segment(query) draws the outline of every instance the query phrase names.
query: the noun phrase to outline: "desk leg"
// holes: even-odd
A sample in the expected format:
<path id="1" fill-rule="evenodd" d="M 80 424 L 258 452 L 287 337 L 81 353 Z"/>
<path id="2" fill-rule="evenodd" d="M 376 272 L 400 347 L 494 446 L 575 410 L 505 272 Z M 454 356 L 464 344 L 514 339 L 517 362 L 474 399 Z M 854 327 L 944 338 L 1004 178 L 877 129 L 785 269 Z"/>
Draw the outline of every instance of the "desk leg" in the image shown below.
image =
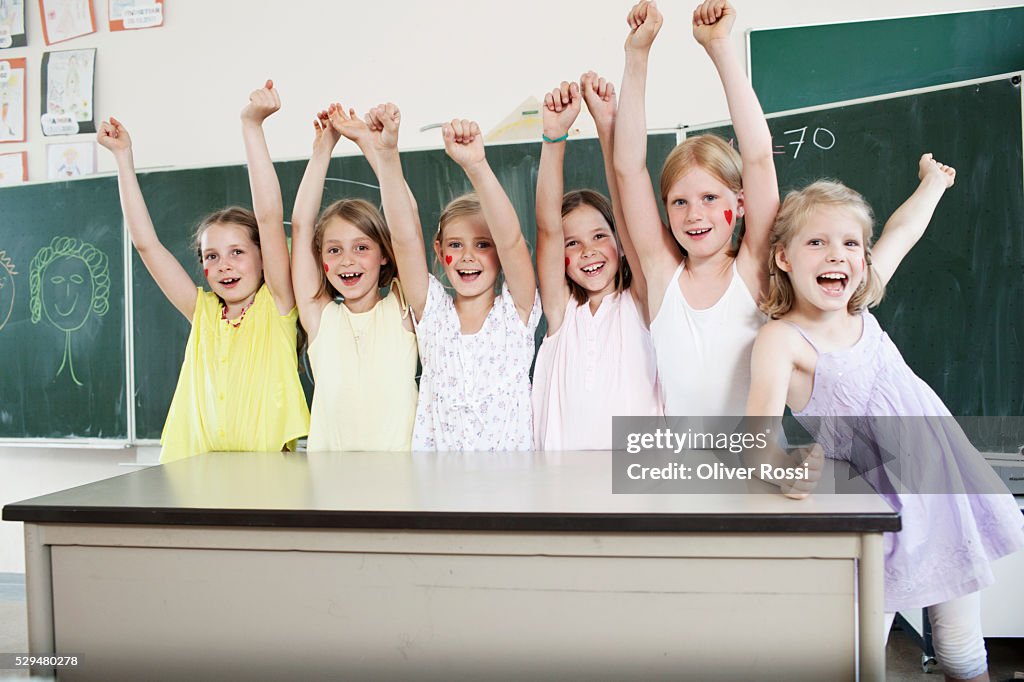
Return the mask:
<path id="1" fill-rule="evenodd" d="M 25 523 L 26 602 L 28 618 L 28 631 L 29 653 L 34 654 L 55 654 L 51 560 L 50 546 L 44 544 L 42 527 L 33 523 Z M 53 675 L 53 668 L 37 668 L 33 667 L 31 674 Z"/>
<path id="2" fill-rule="evenodd" d="M 859 611 L 859 639 L 860 679 L 868 682 L 885 681 L 885 648 L 883 644 L 884 610 L 884 571 L 883 538 L 881 532 L 861 535 L 862 551 L 858 573 Z"/>

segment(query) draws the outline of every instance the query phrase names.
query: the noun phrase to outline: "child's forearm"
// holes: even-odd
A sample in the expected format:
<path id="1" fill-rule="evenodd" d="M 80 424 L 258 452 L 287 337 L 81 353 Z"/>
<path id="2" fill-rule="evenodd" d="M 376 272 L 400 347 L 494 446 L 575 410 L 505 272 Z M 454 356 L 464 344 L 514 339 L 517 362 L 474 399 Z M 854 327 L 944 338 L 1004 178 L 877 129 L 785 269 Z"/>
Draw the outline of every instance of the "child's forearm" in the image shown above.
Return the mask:
<path id="1" fill-rule="evenodd" d="M 283 221 L 283 205 L 279 181 L 267 145 L 262 125 L 247 120 L 242 123 L 249 178 L 254 210 L 258 223 Z"/>
<path id="2" fill-rule="evenodd" d="M 928 174 L 920 183 L 914 192 L 890 217 L 883 230 L 883 234 L 899 233 L 905 238 L 910 238 L 916 243 L 924 234 L 937 206 L 947 187 L 944 178 Z"/>
<path id="3" fill-rule="evenodd" d="M 140 187 L 134 164 L 131 149 L 114 154 L 116 160 L 120 203 L 130 237 L 134 246 L 141 254 L 153 248 L 163 248 L 157 236 Z"/>
<path id="4" fill-rule="evenodd" d="M 773 156 L 771 133 L 756 95 L 745 75 L 741 64 L 727 38 L 710 41 L 707 47 L 707 52 L 717 70 L 725 92 L 730 115 L 739 144 L 739 150 L 745 164 L 753 161 L 772 162 Z"/>
<path id="5" fill-rule="evenodd" d="M 613 166 L 619 180 L 626 175 L 646 172 L 647 133 L 646 124 L 645 96 L 648 60 L 647 52 L 627 51 L 625 68 L 615 125 L 616 142 L 613 155 Z"/>

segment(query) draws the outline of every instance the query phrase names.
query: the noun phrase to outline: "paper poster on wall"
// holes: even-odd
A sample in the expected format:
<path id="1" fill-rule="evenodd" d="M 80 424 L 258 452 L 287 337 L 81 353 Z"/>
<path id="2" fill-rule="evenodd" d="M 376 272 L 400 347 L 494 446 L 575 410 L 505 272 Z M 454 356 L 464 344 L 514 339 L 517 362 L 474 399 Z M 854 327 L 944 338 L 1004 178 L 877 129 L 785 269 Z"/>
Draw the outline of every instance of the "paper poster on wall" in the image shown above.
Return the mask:
<path id="1" fill-rule="evenodd" d="M 27 152 L 20 152 L 0 154 L 0 187 L 21 184 L 28 181 L 27 158 Z"/>
<path id="2" fill-rule="evenodd" d="M 158 27 L 163 25 L 163 8 L 164 0 L 108 0 L 109 14 L 109 27 L 111 31 L 133 30 Z"/>
<path id="3" fill-rule="evenodd" d="M 26 136 L 25 115 L 26 117 L 25 87 L 26 59 L 0 59 L 0 143 L 17 142 L 25 142 Z"/>
<path id="4" fill-rule="evenodd" d="M 97 171 L 96 150 L 95 142 L 78 142 L 76 143 L 59 143 L 47 145 L 48 169 L 48 180 L 64 180 L 93 174 Z"/>
<path id="5" fill-rule="evenodd" d="M 10 48 L 26 46 L 25 14 L 24 9 L 24 0 L 0 0 L 0 50 Z"/>
<path id="6" fill-rule="evenodd" d="M 96 32 L 92 0 L 39 0 L 40 12 L 43 19 L 43 26 L 45 42 L 50 45 Z"/>
<path id="7" fill-rule="evenodd" d="M 44 52 L 42 63 L 42 85 L 41 124 L 44 136 L 69 135 L 96 131 L 94 116 L 94 84 L 96 49 Z"/>

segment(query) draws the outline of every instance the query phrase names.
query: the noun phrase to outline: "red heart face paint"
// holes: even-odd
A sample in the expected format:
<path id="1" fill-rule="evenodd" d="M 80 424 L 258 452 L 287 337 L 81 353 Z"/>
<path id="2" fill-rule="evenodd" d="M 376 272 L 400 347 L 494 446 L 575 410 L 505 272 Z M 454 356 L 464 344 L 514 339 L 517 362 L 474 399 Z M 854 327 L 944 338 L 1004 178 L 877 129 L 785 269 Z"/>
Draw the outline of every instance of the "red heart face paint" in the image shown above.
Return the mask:
<path id="1" fill-rule="evenodd" d="M 204 274 L 208 279 L 209 275 L 209 271 L 208 269 L 204 269 Z"/>
<path id="2" fill-rule="evenodd" d="M 733 214 L 732 210 L 725 210 L 724 212 L 724 216 L 727 223 L 730 227 L 733 223 L 732 222 L 733 218 Z"/>
<path id="3" fill-rule="evenodd" d="M 447 255 L 445 258 L 446 263 L 447 265 L 451 265 L 453 258 L 451 255 Z"/>
<path id="4" fill-rule="evenodd" d="M 324 272 L 327 273 L 329 272 L 329 267 L 328 263 L 323 263 Z"/>
<path id="5" fill-rule="evenodd" d="M 565 259 L 565 265 L 567 268 L 570 264 L 570 260 L 567 256 Z"/>

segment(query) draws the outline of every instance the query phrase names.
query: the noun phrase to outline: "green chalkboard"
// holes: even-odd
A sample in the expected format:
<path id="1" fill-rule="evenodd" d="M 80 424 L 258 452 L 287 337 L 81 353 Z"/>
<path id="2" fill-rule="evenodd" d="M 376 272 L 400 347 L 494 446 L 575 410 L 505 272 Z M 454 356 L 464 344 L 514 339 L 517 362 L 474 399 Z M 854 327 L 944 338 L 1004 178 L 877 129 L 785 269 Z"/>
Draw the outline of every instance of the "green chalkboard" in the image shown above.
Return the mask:
<path id="1" fill-rule="evenodd" d="M 886 297 L 876 314 L 914 371 L 933 387 L 955 415 L 1019 418 L 984 421 L 972 437 L 980 447 L 1015 451 L 1024 441 L 1019 416 L 1024 414 L 1024 180 L 1022 168 L 1022 112 L 1020 84 L 1002 80 L 768 119 L 776 150 L 776 163 L 783 192 L 825 177 L 838 179 L 864 194 L 876 212 L 876 237 L 887 218 L 917 186 L 917 159 L 926 151 L 957 169 L 957 184 L 945 194 L 924 238 L 908 256 L 889 285 Z M 732 129 L 723 127 L 710 130 L 731 140 Z"/>
<path id="2" fill-rule="evenodd" d="M 752 82 L 765 112 L 779 112 L 1015 72 L 1024 70 L 1024 6 L 981 11 L 962 12 L 877 21 L 869 21 L 750 31 L 749 48 Z"/>
<path id="3" fill-rule="evenodd" d="M 93 438 L 126 439 L 128 435 L 127 372 L 125 333 L 124 242 L 116 182 L 112 177 L 7 188 L 0 193 L 0 345 L 0 438 Z"/>
<path id="4" fill-rule="evenodd" d="M 135 399 L 137 438 L 158 438 L 173 394 L 190 324 L 167 302 L 135 254 L 133 258 L 134 297 Z M 195 276 L 197 284 L 203 281 L 197 259 L 190 247 L 192 232 L 204 215 L 229 204 L 252 206 L 245 167 L 236 166 L 144 174 L 139 179 L 160 239 Z M 430 247 L 441 211 L 449 200 L 471 189 L 463 172 L 439 149 L 402 152 L 403 167 L 419 207 L 428 253 L 432 259 Z M 539 142 L 488 146 L 487 157 L 519 213 L 520 221 L 531 245 L 535 242 L 534 199 L 540 151 Z M 357 155 L 332 159 L 323 197 L 324 205 L 343 198 L 362 198 L 379 205 L 380 199 L 377 180 L 367 162 Z M 566 162 L 566 189 L 590 187 L 607 193 L 600 147 L 596 139 L 570 141 Z M 305 168 L 305 160 L 276 163 L 287 215 L 290 210 Z M 673 133 L 649 136 L 649 165 L 656 180 L 664 159 L 677 142 Z M 307 375 L 304 380 L 308 392 L 310 385 Z"/>

